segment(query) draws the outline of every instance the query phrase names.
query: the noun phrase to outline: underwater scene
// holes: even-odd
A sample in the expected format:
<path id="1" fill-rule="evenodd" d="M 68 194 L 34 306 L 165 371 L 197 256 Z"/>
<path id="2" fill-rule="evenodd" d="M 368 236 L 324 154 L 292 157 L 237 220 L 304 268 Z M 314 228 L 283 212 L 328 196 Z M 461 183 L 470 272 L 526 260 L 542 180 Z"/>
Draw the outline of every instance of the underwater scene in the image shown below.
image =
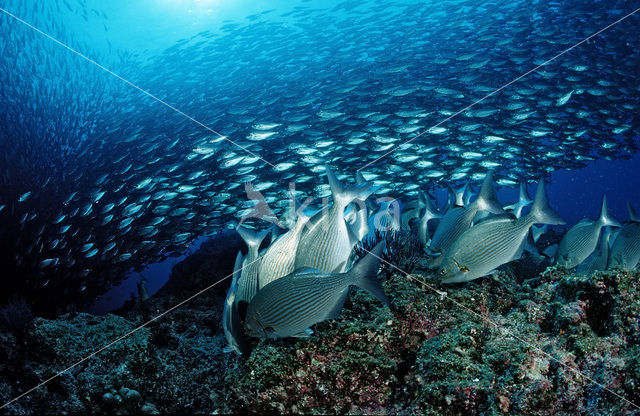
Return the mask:
<path id="1" fill-rule="evenodd" d="M 457 415 L 640 414 L 640 1 L 302 0 L 2 0 L 0 12 L 0 414 L 384 414 Z"/>

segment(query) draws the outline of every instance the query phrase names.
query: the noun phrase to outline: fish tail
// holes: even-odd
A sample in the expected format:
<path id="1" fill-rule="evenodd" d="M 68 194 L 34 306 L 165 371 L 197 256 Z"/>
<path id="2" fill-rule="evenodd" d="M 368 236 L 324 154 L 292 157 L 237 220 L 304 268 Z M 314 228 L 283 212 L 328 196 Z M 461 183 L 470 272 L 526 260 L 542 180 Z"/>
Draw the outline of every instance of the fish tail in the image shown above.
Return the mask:
<path id="1" fill-rule="evenodd" d="M 257 251 L 263 240 L 269 232 L 269 229 L 261 231 L 254 230 L 243 226 L 238 226 L 237 229 L 238 232 L 246 244 L 250 251 L 253 249 Z"/>
<path id="2" fill-rule="evenodd" d="M 479 193 L 474 203 L 476 204 L 479 210 L 488 211 L 495 214 L 498 214 L 503 212 L 502 206 L 497 199 L 497 197 L 493 183 L 493 170 L 489 170 L 486 175 Z"/>
<path id="3" fill-rule="evenodd" d="M 562 225 L 567 223 L 550 207 L 549 203 L 544 178 L 541 178 L 538 184 L 534 201 L 532 208 L 529 214 L 534 223 L 539 223 L 553 225 Z"/>
<path id="4" fill-rule="evenodd" d="M 381 257 L 384 246 L 384 240 L 376 245 L 372 250 L 368 252 L 366 256 L 356 263 L 355 265 L 347 274 L 348 279 L 355 285 L 365 290 L 382 302 L 383 304 L 388 306 L 389 302 L 377 277 Z"/>
<path id="5" fill-rule="evenodd" d="M 534 201 L 530 198 L 530 197 L 527 190 L 527 186 L 525 181 L 521 181 L 520 183 L 519 194 L 519 202 L 523 205 L 528 205 Z"/>
<path id="6" fill-rule="evenodd" d="M 432 200 L 429 194 L 425 192 L 421 191 L 419 195 L 420 201 L 424 207 L 425 211 L 423 217 L 428 217 L 426 218 L 433 219 L 442 218 L 442 215 L 437 209 L 432 202 Z"/>
<path id="7" fill-rule="evenodd" d="M 619 227 L 622 225 L 608 212 L 607 203 L 607 199 L 605 194 L 603 198 L 601 213 L 599 218 L 599 222 L 605 226 L 610 226 Z"/>
<path id="8" fill-rule="evenodd" d="M 351 202 L 356 199 L 365 200 L 373 191 L 373 184 L 370 182 L 366 182 L 347 187 L 343 186 L 330 168 L 326 165 L 326 170 L 331 190 L 334 203 L 346 207 Z"/>

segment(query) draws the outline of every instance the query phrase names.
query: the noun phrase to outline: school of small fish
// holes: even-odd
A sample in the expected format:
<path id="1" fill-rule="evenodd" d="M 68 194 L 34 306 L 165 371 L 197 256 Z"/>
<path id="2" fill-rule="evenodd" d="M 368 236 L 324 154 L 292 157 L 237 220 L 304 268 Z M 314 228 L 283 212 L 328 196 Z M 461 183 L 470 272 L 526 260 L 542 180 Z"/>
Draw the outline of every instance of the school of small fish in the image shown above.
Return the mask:
<path id="1" fill-rule="evenodd" d="M 400 1 L 350 2 L 327 5 L 306 1 L 282 13 L 272 9 L 239 21 L 229 21 L 176 43 L 159 55 L 140 56 L 112 48 L 98 49 L 76 40 L 69 26 L 55 17 L 61 8 L 104 28 L 106 40 L 110 36 L 108 16 L 85 1 L 65 0 L 33 3 L 12 0 L 2 7 L 111 69 L 183 113 L 179 114 L 8 16 L 0 12 L 0 102 L 2 118 L 0 125 L 0 266 L 7 273 L 0 286 L 6 293 L 34 291 L 55 286 L 70 297 L 95 295 L 124 278 L 127 272 L 184 252 L 196 237 L 212 234 L 256 208 L 246 194 L 263 192 L 276 217 L 289 206 L 289 182 L 295 182 L 297 195 L 329 197 L 331 187 L 316 179 L 328 163 L 341 173 L 363 168 L 354 192 L 365 201 L 370 193 L 389 196 L 383 218 L 392 227 L 406 227 L 415 216 L 420 238 L 436 264 L 455 280 L 465 280 L 518 255 L 520 250 L 505 250 L 475 270 L 477 259 L 456 241 L 475 240 L 480 229 L 499 239 L 505 232 L 519 242 L 538 231 L 535 224 L 557 223 L 541 196 L 535 212 L 518 219 L 490 217 L 503 208 L 493 204 L 493 185 L 516 186 L 545 177 L 554 170 L 578 168 L 595 159 L 625 157 L 637 151 L 640 46 L 635 15 L 548 63 L 549 59 L 632 10 L 628 2 L 619 0 L 580 4 L 551 1 L 404 3 Z M 363 211 L 352 208 L 354 193 L 334 192 L 333 211 L 320 217 L 297 215 L 288 234 L 279 238 L 264 264 L 256 265 L 259 234 L 241 263 L 235 301 L 253 298 L 266 286 L 305 266 L 333 276 L 352 271 L 351 248 L 368 233 Z M 601 229 L 615 224 L 604 219 L 583 224 L 558 246 L 557 261 L 571 267 L 602 244 Z M 449 210 L 440 213 L 421 189 L 482 180 L 490 169 L 493 174 L 473 203 L 463 191 Z M 611 261 L 628 267 L 636 259 L 637 227 L 634 221 L 608 237 Z M 395 200 L 409 200 L 404 221 L 390 212 Z M 495 93 L 497 89 L 541 64 L 545 65 Z M 294 259 L 277 260 L 297 247 L 304 247 Z M 327 251 L 313 251 L 320 240 Z M 339 299 L 344 289 L 334 289 Z"/>

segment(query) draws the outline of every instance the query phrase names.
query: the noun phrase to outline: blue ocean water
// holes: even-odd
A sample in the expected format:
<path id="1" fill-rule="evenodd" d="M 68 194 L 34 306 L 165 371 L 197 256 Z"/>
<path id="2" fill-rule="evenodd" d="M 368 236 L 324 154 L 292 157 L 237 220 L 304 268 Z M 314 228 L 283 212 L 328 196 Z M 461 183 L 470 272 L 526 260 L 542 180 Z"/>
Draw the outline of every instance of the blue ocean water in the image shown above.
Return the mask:
<path id="1" fill-rule="evenodd" d="M 421 189 L 443 189 L 449 184 L 478 183 L 490 166 L 497 170 L 500 200 L 505 204 L 517 198 L 517 181 L 528 180 L 532 193 L 535 179 L 547 174 L 551 203 L 570 225 L 585 217 L 597 218 L 603 194 L 607 193 L 611 212 L 622 221 L 627 220 L 626 201 L 640 208 L 637 109 L 639 102 L 637 84 L 638 42 L 628 34 L 639 18 L 631 17 L 493 94 L 487 95 L 632 11 L 625 2 L 601 2 L 595 6 L 541 1 L 503 4 L 399 2 L 160 0 L 100 2 L 63 0 L 38 2 L 4 2 L 1 17 L 3 36 L 4 175 L 1 201 L 6 247 L 1 262 L 27 278 L 7 285 L 10 291 L 38 291 L 54 285 L 73 296 L 98 297 L 109 287 L 142 271 L 158 289 L 176 259 L 165 260 L 166 253 L 184 253 L 191 244 L 238 220 L 249 207 L 243 183 L 253 182 L 274 207 L 285 207 L 288 182 L 295 181 L 301 194 L 317 197 L 329 195 L 321 166 L 329 163 L 351 178 L 359 168 L 392 196 L 409 200 Z M 114 292 L 120 301 L 135 289 L 135 276 Z M 103 303 L 97 310 L 105 311 L 113 305 Z M 483 101 L 471 109 L 465 108 L 483 97 Z"/>
<path id="2" fill-rule="evenodd" d="M 630 220 L 627 204 L 640 213 L 640 3 L 627 0 L 510 0 L 136 0 L 3 0 L 0 9 L 0 355 L 0 408 L 14 414 L 157 413 L 508 413 L 629 413 L 638 408 L 640 223 Z M 533 208 L 511 211 L 523 183 L 532 198 L 544 185 Z M 308 198 L 313 219 L 292 210 Z M 606 194 L 610 220 L 587 223 L 598 218 Z"/>

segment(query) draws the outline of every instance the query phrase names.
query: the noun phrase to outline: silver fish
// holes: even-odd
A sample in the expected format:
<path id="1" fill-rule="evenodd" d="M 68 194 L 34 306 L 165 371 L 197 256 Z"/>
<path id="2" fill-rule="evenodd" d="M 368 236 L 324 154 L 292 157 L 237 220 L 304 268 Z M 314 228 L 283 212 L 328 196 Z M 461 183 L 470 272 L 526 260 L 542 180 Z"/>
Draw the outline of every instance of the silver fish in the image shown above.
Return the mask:
<path id="1" fill-rule="evenodd" d="M 237 230 L 248 247 L 247 255 L 243 258 L 242 270 L 238 278 L 238 287 L 236 297 L 236 302 L 238 303 L 241 316 L 243 316 L 244 307 L 243 303 L 248 304 L 259 289 L 258 273 L 261 260 L 259 256 L 258 250 L 265 236 L 268 234 L 269 230 L 265 230 L 260 232 L 242 226 L 238 226 Z"/>
<path id="2" fill-rule="evenodd" d="M 529 214 L 518 219 L 511 215 L 503 215 L 496 218 L 490 218 L 472 227 L 462 234 L 444 256 L 440 270 L 444 283 L 454 283 L 470 281 L 486 275 L 500 266 L 518 258 L 522 253 L 530 227 L 535 223 L 553 224 L 564 224 L 564 222 L 549 205 L 543 178 L 538 185 L 534 204 Z"/>
<path id="3" fill-rule="evenodd" d="M 479 211 L 488 211 L 492 213 L 501 213 L 503 210 L 496 197 L 495 190 L 493 186 L 493 172 L 489 171 L 486 175 L 479 193 L 475 201 L 467 207 L 456 206 L 448 210 L 440 221 L 428 248 L 427 252 L 438 257 L 433 257 L 430 264 L 431 267 L 438 267 L 441 263 L 443 256 L 453 244 L 471 225 L 474 218 Z"/>
<path id="4" fill-rule="evenodd" d="M 344 212 L 347 205 L 357 198 L 361 198 L 370 191 L 372 184 L 366 183 L 344 188 L 328 166 L 326 170 L 333 197 L 333 205 L 328 209 L 324 209 L 311 217 L 301 236 L 296 253 L 295 269 L 310 267 L 321 271 L 337 273 L 343 272 L 347 269 L 353 248 L 357 242 L 357 237 L 352 234 L 344 218 Z"/>
<path id="5" fill-rule="evenodd" d="M 241 319 L 238 310 L 238 306 L 236 302 L 236 296 L 238 285 L 238 279 L 240 274 L 243 261 L 242 253 L 238 251 L 233 273 L 232 282 L 227 292 L 223 310 L 223 329 L 228 345 L 223 350 L 225 353 L 234 352 L 238 355 L 244 355 L 247 351 L 247 344 L 244 335 Z"/>
<path id="6" fill-rule="evenodd" d="M 614 241 L 610 251 L 609 268 L 617 267 L 621 267 L 628 270 L 634 269 L 640 261 L 640 222 L 629 222 L 620 229 Z"/>
<path id="7" fill-rule="evenodd" d="M 620 223 L 608 213 L 607 206 L 606 195 L 603 199 L 601 213 L 599 219 L 596 221 L 585 219 L 581 221 L 569 230 L 564 236 L 559 244 L 555 259 L 556 264 L 562 265 L 567 268 L 572 268 L 583 262 L 596 248 L 599 238 L 601 228 L 605 226 L 612 226 L 619 227 Z"/>
<path id="8" fill-rule="evenodd" d="M 384 243 L 380 242 L 347 273 L 336 273 L 330 274 L 308 268 L 300 270 L 272 282 L 258 292 L 249 305 L 246 318 L 246 331 L 249 336 L 262 338 L 305 337 L 311 334 L 310 326 L 325 320 L 339 317 L 351 286 L 357 286 L 366 290 L 386 305 L 389 303 L 377 278 L 377 274 Z"/>
<path id="9" fill-rule="evenodd" d="M 558 98 L 556 102 L 556 106 L 561 106 L 567 103 L 571 97 L 574 92 L 574 90 L 571 91 Z"/>
<path id="10" fill-rule="evenodd" d="M 304 228 L 308 221 L 308 217 L 299 209 L 297 220 L 293 228 L 281 236 L 271 244 L 263 255 L 260 264 L 258 274 L 258 280 L 260 288 L 264 287 L 271 282 L 289 274 L 295 270 L 296 251 Z"/>

